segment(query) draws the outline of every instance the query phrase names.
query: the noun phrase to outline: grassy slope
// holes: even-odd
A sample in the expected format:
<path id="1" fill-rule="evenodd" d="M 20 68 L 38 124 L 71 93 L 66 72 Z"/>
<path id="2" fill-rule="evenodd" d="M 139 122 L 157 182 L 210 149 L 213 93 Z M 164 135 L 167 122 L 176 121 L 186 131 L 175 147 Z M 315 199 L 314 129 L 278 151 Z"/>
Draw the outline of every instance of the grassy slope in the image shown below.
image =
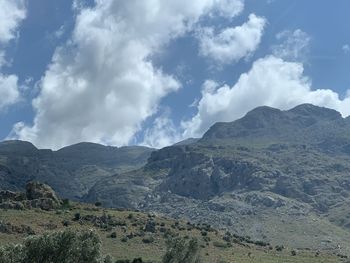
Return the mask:
<path id="1" fill-rule="evenodd" d="M 69 227 L 77 229 L 88 228 L 88 229 L 95 228 L 99 233 L 103 242 L 103 252 L 110 254 L 117 259 L 131 259 L 135 257 L 141 257 L 146 260 L 154 262 L 159 262 L 165 251 L 165 241 L 164 234 L 159 231 L 161 223 L 166 228 L 182 236 L 197 237 L 203 247 L 201 252 L 204 262 L 212 263 L 217 262 L 282 262 L 303 262 L 307 263 L 318 262 L 339 262 L 340 258 L 332 254 L 322 253 L 316 258 L 315 251 L 297 251 L 297 256 L 291 256 L 291 249 L 287 248 L 280 252 L 275 250 L 250 244 L 239 244 L 233 243 L 232 247 L 221 248 L 214 245 L 216 243 L 224 244 L 223 237 L 224 233 L 216 231 L 208 232 L 208 236 L 210 240 L 207 245 L 201 233 L 201 230 L 194 228 L 187 230 L 188 225 L 184 221 L 175 226 L 176 221 L 159 216 L 151 217 L 156 223 L 157 233 L 146 233 L 146 237 L 154 237 L 154 242 L 150 244 L 146 244 L 141 240 L 145 237 L 134 237 L 126 242 L 122 242 L 122 238 L 131 233 L 139 233 L 149 219 L 150 215 L 138 212 L 99 209 L 86 205 L 75 205 L 74 208 L 60 212 L 54 211 L 49 212 L 40 210 L 29 210 L 25 211 L 7 210 L 0 210 L 0 221 L 17 225 L 29 225 L 38 234 L 48 231 L 54 231 L 49 229 L 48 225 L 56 226 L 55 230 L 63 229 L 64 227 L 62 223 L 65 219 L 71 223 Z M 80 223 L 72 220 L 78 211 L 82 216 L 87 215 L 101 216 L 106 213 L 116 220 L 126 223 L 126 227 L 120 226 L 113 227 L 113 230 L 108 231 L 95 227 L 89 222 Z M 25 236 L 21 234 L 6 234 L 0 233 L 0 245 L 12 242 L 20 242 Z M 118 235 L 115 239 L 108 237 L 111 231 L 115 231 Z M 130 220 L 129 214 L 133 215 Z"/>

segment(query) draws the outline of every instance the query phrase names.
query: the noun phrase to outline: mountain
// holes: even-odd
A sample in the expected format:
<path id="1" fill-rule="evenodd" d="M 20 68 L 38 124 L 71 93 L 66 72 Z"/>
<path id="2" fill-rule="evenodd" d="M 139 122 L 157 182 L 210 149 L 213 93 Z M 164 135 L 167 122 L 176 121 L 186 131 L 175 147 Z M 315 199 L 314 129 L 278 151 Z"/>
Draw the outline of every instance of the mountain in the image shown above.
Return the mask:
<path id="1" fill-rule="evenodd" d="M 256 108 L 237 121 L 226 123 L 217 123 L 208 130 L 201 139 L 190 144 L 170 146 L 152 153 L 146 165 L 138 170 L 106 178 L 98 182 L 91 189 L 86 197 L 89 202 L 101 201 L 104 205 L 114 207 L 129 207 L 160 212 L 170 216 L 202 221 L 257 239 L 277 241 L 292 246 L 331 249 L 339 247 L 350 253 L 350 218 L 348 217 L 350 200 L 350 118 L 343 118 L 337 111 L 308 104 L 304 104 L 287 111 L 264 107 Z"/>
<path id="2" fill-rule="evenodd" d="M 201 138 L 187 141 L 155 151 L 151 149 L 137 147 L 117 148 L 85 143 L 67 147 L 56 152 L 48 150 L 39 150 L 27 143 L 21 142 L 5 142 L 0 148 L 0 181 L 2 188 L 18 187 L 31 177 L 50 184 L 61 197 L 67 197 L 93 203 L 98 201 L 107 207 L 128 208 L 161 213 L 171 217 L 206 223 L 219 228 L 227 229 L 239 235 L 248 235 L 254 239 L 302 248 L 324 249 L 350 254 L 350 150 L 350 118 L 343 118 L 337 111 L 308 104 L 303 104 L 289 110 L 284 111 L 265 106 L 254 109 L 237 121 L 226 123 L 216 123 Z"/>
<path id="3" fill-rule="evenodd" d="M 136 169 L 144 165 L 153 150 L 149 148 L 136 146 L 128 147 L 113 147 L 90 143 L 80 143 L 55 151 L 44 149 L 38 149 L 29 142 L 21 141 L 5 141 L 0 143 L 0 189 L 15 190 L 19 190 L 23 189 L 27 181 L 36 180 L 47 183 L 53 187 L 61 197 L 78 200 L 87 193 L 92 186 L 99 180 L 114 174 Z"/>

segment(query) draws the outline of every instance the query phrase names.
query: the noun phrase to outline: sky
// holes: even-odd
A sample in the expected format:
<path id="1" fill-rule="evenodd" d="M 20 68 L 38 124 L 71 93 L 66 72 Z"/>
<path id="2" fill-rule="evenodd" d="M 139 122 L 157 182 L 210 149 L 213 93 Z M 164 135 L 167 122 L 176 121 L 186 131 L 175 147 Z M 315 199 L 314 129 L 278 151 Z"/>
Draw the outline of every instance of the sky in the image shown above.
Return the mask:
<path id="1" fill-rule="evenodd" d="M 74 0 L 49 1 L 45 0 L 0 0 L 0 140 L 18 139 L 29 141 L 40 148 L 58 149 L 78 142 L 87 141 L 115 146 L 134 145 L 143 145 L 160 148 L 188 138 L 201 137 L 210 126 L 219 121 L 234 121 L 256 107 L 264 105 L 286 110 L 302 103 L 309 103 L 337 110 L 345 117 L 350 115 L 350 16 L 350 0 L 192 0 L 146 0 Z"/>

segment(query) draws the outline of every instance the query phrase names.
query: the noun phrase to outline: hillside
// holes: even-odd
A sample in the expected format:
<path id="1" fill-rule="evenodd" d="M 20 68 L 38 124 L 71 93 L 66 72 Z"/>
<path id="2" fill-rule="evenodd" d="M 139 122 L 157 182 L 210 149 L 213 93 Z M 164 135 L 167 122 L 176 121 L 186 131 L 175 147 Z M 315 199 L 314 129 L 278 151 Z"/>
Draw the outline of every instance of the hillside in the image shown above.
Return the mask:
<path id="1" fill-rule="evenodd" d="M 15 209 L 0 209 L 0 247 L 10 243 L 21 243 L 25 237 L 51 232 L 55 232 L 70 229 L 74 231 L 91 230 L 96 231 L 102 240 L 102 254 L 113 256 L 115 260 L 132 260 L 136 258 L 142 258 L 143 262 L 160 262 L 166 250 L 166 243 L 168 239 L 181 237 L 185 240 L 195 238 L 199 241 L 201 257 L 204 262 L 212 263 L 237 262 L 270 262 L 298 262 L 302 263 L 323 262 L 327 263 L 345 261 L 345 257 L 332 253 L 309 250 L 295 249 L 279 245 L 275 246 L 247 238 L 238 236 L 231 233 L 217 230 L 206 224 L 195 224 L 182 220 L 175 220 L 152 213 L 144 213 L 139 211 L 108 209 L 97 207 L 92 205 L 63 201 L 59 207 L 45 210 L 39 208 Z M 34 187 L 40 187 L 41 194 L 37 198 L 52 192 L 49 187 L 35 184 L 30 184 Z M 28 199 L 28 189 L 38 193 L 38 189 L 27 187 L 27 195 Z M 5 192 L 0 192 L 3 199 Z M 0 204 L 7 201 L 0 200 Z M 17 196 L 23 194 L 17 192 Z"/>

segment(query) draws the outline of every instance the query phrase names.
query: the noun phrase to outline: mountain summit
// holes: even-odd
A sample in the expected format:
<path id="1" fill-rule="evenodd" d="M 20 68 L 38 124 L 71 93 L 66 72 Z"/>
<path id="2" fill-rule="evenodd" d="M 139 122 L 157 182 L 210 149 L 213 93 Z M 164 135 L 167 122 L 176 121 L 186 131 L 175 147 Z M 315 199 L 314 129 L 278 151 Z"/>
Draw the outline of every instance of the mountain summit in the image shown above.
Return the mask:
<path id="1" fill-rule="evenodd" d="M 204 135 L 201 141 L 217 140 L 218 141 L 222 140 L 246 144 L 249 143 L 266 143 L 279 142 L 283 143 L 288 142 L 294 142 L 310 144 L 319 144 L 331 137 L 348 138 L 350 124 L 348 120 L 343 118 L 340 113 L 334 110 L 322 107 L 315 106 L 311 104 L 303 104 L 286 111 L 282 111 L 277 109 L 265 106 L 254 109 L 238 120 L 232 122 L 222 123 L 217 123 L 210 128 Z"/>

